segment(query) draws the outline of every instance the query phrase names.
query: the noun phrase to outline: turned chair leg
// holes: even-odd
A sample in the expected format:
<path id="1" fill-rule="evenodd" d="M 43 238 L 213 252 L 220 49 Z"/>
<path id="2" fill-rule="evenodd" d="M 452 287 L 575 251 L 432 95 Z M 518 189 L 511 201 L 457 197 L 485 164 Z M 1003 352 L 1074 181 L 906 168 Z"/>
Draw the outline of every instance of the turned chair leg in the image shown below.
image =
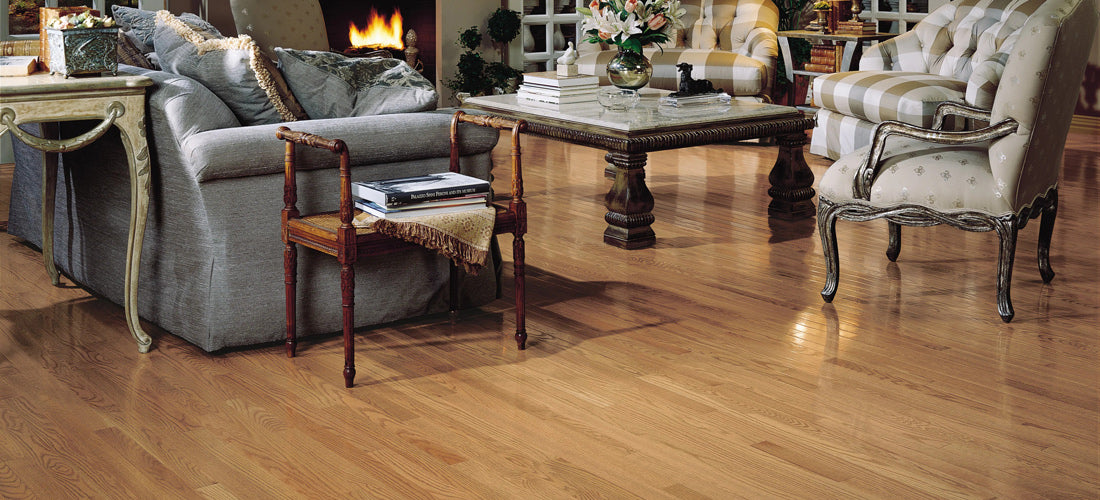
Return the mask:
<path id="1" fill-rule="evenodd" d="M 284 250 L 284 272 L 285 294 L 286 326 L 286 349 L 287 357 L 294 357 L 296 354 L 296 279 L 297 257 L 297 246 L 293 243 L 287 243 Z"/>
<path id="2" fill-rule="evenodd" d="M 457 266 L 453 261 L 449 261 L 449 274 L 450 278 L 449 283 L 449 309 L 451 320 L 457 319 L 459 308 L 460 310 L 460 281 L 461 277 Z"/>
<path id="3" fill-rule="evenodd" d="M 1052 190 L 1049 196 L 1049 204 L 1043 208 L 1041 217 L 1038 244 L 1038 263 L 1041 276 L 1045 283 L 1051 282 L 1055 275 L 1050 263 L 1049 253 L 1053 230 L 1057 214 L 1058 200 L 1058 195 L 1057 190 Z"/>
<path id="4" fill-rule="evenodd" d="M 901 244 L 901 225 L 893 222 L 888 222 L 889 236 L 888 248 L 886 254 L 890 261 L 895 262 L 900 254 Z"/>
<path id="5" fill-rule="evenodd" d="M 353 335 L 354 321 L 354 271 L 351 263 L 343 263 L 341 267 L 341 280 L 344 348 L 345 365 L 343 372 L 346 388 L 352 387 L 355 375 L 354 356 L 354 339 Z"/>
<path id="6" fill-rule="evenodd" d="M 836 216 L 835 207 L 825 202 L 820 202 L 818 210 L 818 230 L 825 259 L 826 273 L 826 284 L 820 293 L 826 303 L 832 302 L 837 291 L 839 278 L 839 260 L 835 228 Z"/>
<path id="7" fill-rule="evenodd" d="M 997 299 L 998 311 L 1002 319 L 1006 324 L 1014 318 L 1014 311 L 1011 303 L 1010 290 L 1011 278 L 1018 231 L 1018 224 L 1015 218 L 1010 218 L 1003 224 L 996 225 L 996 230 L 1000 238 L 1000 243 L 998 263 L 997 286 Z"/>
<path id="8" fill-rule="evenodd" d="M 525 249 L 524 239 L 522 235 L 517 235 L 514 237 L 513 248 L 515 303 L 516 325 L 515 341 L 519 350 L 524 350 L 527 337 L 525 325 Z"/>

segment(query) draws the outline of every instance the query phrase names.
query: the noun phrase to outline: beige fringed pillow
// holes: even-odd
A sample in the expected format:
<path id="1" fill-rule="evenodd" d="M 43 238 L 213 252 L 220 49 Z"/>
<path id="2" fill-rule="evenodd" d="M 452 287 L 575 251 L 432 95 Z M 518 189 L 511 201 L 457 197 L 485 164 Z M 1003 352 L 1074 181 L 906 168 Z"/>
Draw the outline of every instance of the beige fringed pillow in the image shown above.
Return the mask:
<path id="1" fill-rule="evenodd" d="M 308 118 L 292 94 L 281 75 L 268 58 L 264 57 L 251 37 L 222 38 L 195 28 L 183 22 L 167 11 L 161 11 L 157 13 L 154 43 L 163 70 L 192 78 L 203 84 L 223 101 L 244 125 L 269 124 Z"/>

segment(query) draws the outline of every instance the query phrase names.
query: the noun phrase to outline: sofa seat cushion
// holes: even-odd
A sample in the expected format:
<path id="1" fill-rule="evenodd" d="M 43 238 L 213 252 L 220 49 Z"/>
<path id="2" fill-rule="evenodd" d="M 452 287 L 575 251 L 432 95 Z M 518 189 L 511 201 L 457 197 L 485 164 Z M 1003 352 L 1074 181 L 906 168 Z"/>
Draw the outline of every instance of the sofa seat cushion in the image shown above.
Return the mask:
<path id="1" fill-rule="evenodd" d="M 953 78 L 926 73 L 891 71 L 859 71 L 837 73 L 819 76 L 813 80 L 813 101 L 816 106 L 852 117 L 877 123 L 888 120 L 895 120 L 927 128 L 931 127 L 936 106 L 945 101 L 964 103 L 967 83 Z M 947 129 L 957 129 L 954 124 L 948 123 Z"/>
<path id="2" fill-rule="evenodd" d="M 275 51 L 278 55 L 281 71 L 290 88 L 311 118 L 331 118 L 425 111 L 436 108 L 438 96 L 433 84 L 403 61 L 391 58 L 351 58 L 332 52 L 287 49 L 276 47 Z"/>
<path id="3" fill-rule="evenodd" d="M 272 62 L 262 55 L 258 47 L 249 37 L 223 38 L 218 34 L 200 30 L 182 21 L 167 11 L 159 11 L 157 15 L 157 22 L 154 40 L 160 64 L 164 70 L 193 78 L 207 87 L 230 107 L 242 124 L 249 125 L 277 123 L 302 119 L 307 117 Z"/>
<path id="4" fill-rule="evenodd" d="M 763 93 L 771 75 L 770 71 L 761 61 L 739 53 L 717 50 L 664 48 L 665 50 L 646 48 L 642 50 L 653 66 L 653 74 L 649 84 L 651 88 L 674 90 L 678 89 L 680 78 L 676 64 L 683 62 L 692 64 L 693 68 L 692 74 L 693 78 L 710 80 L 716 89 L 720 88 L 728 94 L 738 96 L 756 96 Z M 616 49 L 598 52 L 582 54 L 577 62 L 579 72 L 583 74 L 593 74 L 599 76 L 602 85 L 609 85 L 606 75 L 606 65 L 617 53 Z"/>
<path id="5" fill-rule="evenodd" d="M 989 142 L 957 146 L 935 146 L 915 139 L 891 137 L 887 142 L 880 169 L 872 184 L 870 202 L 853 197 L 853 180 L 870 147 L 861 148 L 842 157 L 827 170 L 820 180 L 819 191 L 822 198 L 835 203 L 857 202 L 882 207 L 909 204 L 924 206 L 943 212 L 977 210 L 995 214 L 1012 214 L 1012 207 L 994 178 L 989 163 Z"/>

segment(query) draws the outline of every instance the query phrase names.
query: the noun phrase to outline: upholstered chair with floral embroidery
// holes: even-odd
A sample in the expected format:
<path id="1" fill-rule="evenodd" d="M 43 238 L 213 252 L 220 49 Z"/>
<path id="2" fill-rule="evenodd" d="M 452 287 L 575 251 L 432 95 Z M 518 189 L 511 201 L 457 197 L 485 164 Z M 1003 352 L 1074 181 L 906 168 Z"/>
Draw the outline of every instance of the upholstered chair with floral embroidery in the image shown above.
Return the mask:
<path id="1" fill-rule="evenodd" d="M 883 122 L 875 128 L 870 145 L 840 158 L 820 179 L 818 223 L 826 264 L 826 283 L 821 295 L 830 303 L 838 290 L 839 260 L 835 223 L 837 219 L 860 222 L 884 217 L 889 223 L 888 259 L 896 261 L 900 252 L 901 226 L 927 226 L 946 224 L 969 231 L 995 231 L 1001 240 L 997 269 L 997 309 L 1004 322 L 1012 320 L 1014 313 L 1010 298 L 1010 284 L 1017 234 L 1032 218 L 1040 217 L 1038 261 L 1041 278 L 1048 283 L 1054 276 L 1048 255 L 1058 204 L 1058 185 L 1062 154 L 1088 53 L 1083 47 L 1092 46 L 1100 15 L 1095 0 L 1047 0 L 1029 17 L 1006 60 L 990 111 L 947 102 L 937 109 L 931 129 L 896 121 Z M 942 124 L 947 116 L 958 116 L 990 124 L 974 131 L 943 131 Z"/>

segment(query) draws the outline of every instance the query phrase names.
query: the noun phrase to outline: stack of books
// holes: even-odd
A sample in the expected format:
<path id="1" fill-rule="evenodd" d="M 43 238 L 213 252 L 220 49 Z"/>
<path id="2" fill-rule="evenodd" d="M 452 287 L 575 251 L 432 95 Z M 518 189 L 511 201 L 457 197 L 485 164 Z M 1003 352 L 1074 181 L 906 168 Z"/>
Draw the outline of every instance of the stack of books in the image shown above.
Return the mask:
<path id="1" fill-rule="evenodd" d="M 804 69 L 807 71 L 823 73 L 831 73 L 839 71 L 841 67 L 843 46 L 837 45 L 812 45 L 810 55 L 810 61 L 805 64 Z"/>
<path id="2" fill-rule="evenodd" d="M 871 21 L 860 21 L 850 20 L 848 21 L 841 21 L 837 23 L 837 28 L 835 31 L 836 34 L 859 35 L 872 35 L 877 34 L 877 27 L 875 22 Z"/>
<path id="3" fill-rule="evenodd" d="M 547 105 L 553 106 L 567 104 L 589 102 L 595 102 L 599 86 L 599 78 L 593 75 L 560 76 L 554 71 L 543 71 L 545 72 L 524 73 L 523 80 L 517 91 L 517 100 L 520 104 Z"/>
<path id="4" fill-rule="evenodd" d="M 356 208 L 380 218 L 395 219 L 450 213 L 479 208 L 486 206 L 490 189 L 488 181 L 452 172 L 441 173 L 368 182 L 352 182 L 352 191 Z"/>

